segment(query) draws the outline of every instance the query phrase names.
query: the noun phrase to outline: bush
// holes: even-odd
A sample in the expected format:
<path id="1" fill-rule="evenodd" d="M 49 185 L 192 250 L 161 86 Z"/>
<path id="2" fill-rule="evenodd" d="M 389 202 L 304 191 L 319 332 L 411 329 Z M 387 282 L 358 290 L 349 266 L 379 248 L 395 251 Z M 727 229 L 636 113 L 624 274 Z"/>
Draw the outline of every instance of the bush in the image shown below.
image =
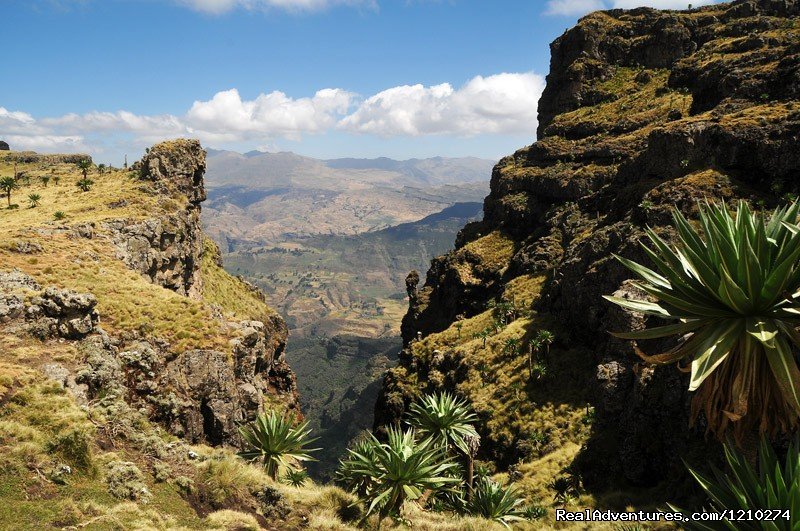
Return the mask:
<path id="1" fill-rule="evenodd" d="M 283 495 L 278 490 L 273 487 L 267 485 L 262 487 L 259 491 L 255 493 L 255 496 L 261 504 L 261 508 L 265 516 L 282 519 L 286 518 L 291 510 Z"/>
<path id="2" fill-rule="evenodd" d="M 151 493 L 146 487 L 143 474 L 135 464 L 131 462 L 119 461 L 114 461 L 108 464 L 106 475 L 106 479 L 109 493 L 113 496 L 120 499 L 136 501 L 147 503 L 151 497 Z"/>
<path id="3" fill-rule="evenodd" d="M 495 521 L 509 528 L 509 523 L 526 519 L 527 513 L 523 507 L 524 499 L 513 486 L 504 487 L 489 478 L 484 477 L 479 480 L 474 490 L 472 497 L 466 504 L 466 510 L 470 514 Z"/>
<path id="4" fill-rule="evenodd" d="M 252 515 L 230 510 L 222 510 L 209 514 L 206 518 L 205 522 L 209 529 L 231 531 L 259 531 L 261 527 Z"/>
<path id="5" fill-rule="evenodd" d="M 93 459 L 91 447 L 91 436 L 85 430 L 75 427 L 59 433 L 51 441 L 46 444 L 47 453 L 59 455 L 71 465 L 76 468 L 86 471 L 92 469 Z"/>

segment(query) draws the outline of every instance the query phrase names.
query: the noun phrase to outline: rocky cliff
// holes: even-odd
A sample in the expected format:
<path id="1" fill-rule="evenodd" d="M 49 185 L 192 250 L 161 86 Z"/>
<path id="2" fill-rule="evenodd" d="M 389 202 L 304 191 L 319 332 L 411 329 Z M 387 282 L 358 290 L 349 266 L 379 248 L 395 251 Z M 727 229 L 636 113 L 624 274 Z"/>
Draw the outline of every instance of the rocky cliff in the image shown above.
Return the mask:
<path id="1" fill-rule="evenodd" d="M 434 260 L 422 287 L 409 275 L 410 308 L 403 321 L 405 348 L 400 366 L 387 374 L 376 411 L 376 428 L 400 419 L 411 397 L 422 391 L 450 388 L 470 398 L 482 419 L 483 455 L 507 464 L 556 457 L 590 489 L 615 484 L 653 485 L 683 473 L 680 457 L 705 451 L 702 426 L 689 430 L 687 376 L 673 367 L 652 367 L 640 362 L 629 343 L 611 338 L 606 331 L 642 327 L 640 317 L 623 312 L 600 298 L 605 294 L 626 294 L 629 273 L 611 257 L 612 253 L 647 262 L 638 244 L 647 225 L 668 236 L 673 206 L 692 217 L 698 200 L 746 198 L 759 208 L 771 208 L 797 191 L 800 166 L 800 3 L 793 0 L 744 0 L 683 11 L 615 10 L 590 14 L 551 44 L 551 68 L 539 106 L 538 142 L 500 160 L 492 172 L 491 191 L 484 204 L 485 220 L 464 227 L 452 252 Z M 526 367 L 537 330 L 553 330 L 557 338 L 540 382 Z M 575 422 L 590 426 L 588 433 L 574 427 Z"/>
<path id="2" fill-rule="evenodd" d="M 0 283 L 0 328 L 6 338 L 32 336 L 47 345 L 54 341 L 72 340 L 78 355 L 68 361 L 48 365 L 61 382 L 71 382 L 76 393 L 88 401 L 112 394 L 124 396 L 125 401 L 188 442 L 237 445 L 239 423 L 251 419 L 267 404 L 298 410 L 295 379 L 283 356 L 288 329 L 255 288 L 223 272 L 216 246 L 205 238 L 200 227 L 200 204 L 206 197 L 204 186 L 205 152 L 197 141 L 179 140 L 156 145 L 126 174 L 120 172 L 111 177 L 95 176 L 94 189 L 75 199 L 88 203 L 63 216 L 77 219 L 14 228 L 9 212 L 3 264 Z M 105 196 L 95 205 L 95 192 L 109 193 L 108 187 L 118 186 L 124 180 L 127 189 L 111 200 Z M 41 171 L 41 158 L 23 159 L 35 165 L 28 172 Z M 62 159 L 45 159 L 50 163 L 63 163 Z M 143 282 L 153 285 L 142 289 Z"/>

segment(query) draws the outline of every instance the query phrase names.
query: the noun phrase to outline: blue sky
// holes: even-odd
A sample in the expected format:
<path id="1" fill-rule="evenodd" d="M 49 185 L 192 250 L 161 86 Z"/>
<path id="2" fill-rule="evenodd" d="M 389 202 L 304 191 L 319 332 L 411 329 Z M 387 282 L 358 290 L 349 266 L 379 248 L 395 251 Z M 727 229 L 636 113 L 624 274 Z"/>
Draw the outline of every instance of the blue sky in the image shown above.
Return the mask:
<path id="1" fill-rule="evenodd" d="M 137 159 L 144 147 L 166 137 L 196 136 L 211 148 L 287 150 L 322 158 L 350 156 L 407 158 L 440 155 L 497 158 L 535 140 L 536 105 L 549 65 L 549 43 L 585 13 L 594 9 L 645 4 L 668 8 L 687 7 L 683 0 L 544 0 L 540 1 L 424 0 L 5 0 L 3 8 L 4 43 L 4 80 L 0 95 L 0 135 L 16 148 L 43 151 L 88 151 L 98 159 L 118 164 L 125 153 Z"/>

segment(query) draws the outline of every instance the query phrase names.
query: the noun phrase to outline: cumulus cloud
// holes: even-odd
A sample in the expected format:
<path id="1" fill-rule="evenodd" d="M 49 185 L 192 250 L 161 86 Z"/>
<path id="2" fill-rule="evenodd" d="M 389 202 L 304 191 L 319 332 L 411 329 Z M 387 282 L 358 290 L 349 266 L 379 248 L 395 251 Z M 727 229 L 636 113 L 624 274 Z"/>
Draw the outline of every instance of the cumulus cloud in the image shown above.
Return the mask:
<path id="1" fill-rule="evenodd" d="M 252 9 L 264 9 L 273 8 L 297 12 L 306 12 L 323 10 L 338 5 L 357 6 L 376 7 L 375 0 L 177 0 L 179 4 L 187 6 L 195 10 L 211 14 L 221 14 L 236 8 Z"/>
<path id="2" fill-rule="evenodd" d="M 419 84 L 393 87 L 365 99 L 353 113 L 340 120 L 339 128 L 359 133 L 376 134 L 382 136 L 444 134 L 470 136 L 478 134 L 519 133 L 532 133 L 536 130 L 537 118 L 537 103 L 544 86 L 544 78 L 532 73 L 504 73 L 486 77 L 476 76 L 459 89 L 455 89 L 448 83 L 427 87 Z"/>
<path id="3" fill-rule="evenodd" d="M 458 89 L 447 83 L 432 86 L 406 85 L 389 88 L 366 98 L 339 88 L 325 88 L 308 97 L 294 98 L 280 91 L 259 94 L 254 99 L 244 99 L 236 88 L 219 92 L 209 99 L 195 101 L 183 115 L 138 115 L 127 111 L 75 113 L 54 117 L 37 118 L 25 112 L 0 108 L 0 135 L 16 149 L 27 149 L 46 152 L 60 151 L 65 152 L 87 151 L 99 155 L 110 149 L 117 153 L 134 152 L 163 139 L 181 137 L 196 137 L 207 145 L 244 144 L 255 146 L 271 145 L 277 139 L 299 140 L 305 135 L 319 134 L 334 130 L 385 137 L 434 135 L 471 136 L 482 134 L 534 134 L 536 129 L 537 103 L 544 86 L 544 78 L 532 73 L 503 73 L 486 77 L 477 75 Z"/>
<path id="4" fill-rule="evenodd" d="M 547 15 L 562 16 L 576 16 L 585 14 L 589 12 L 603 9 L 620 8 L 628 9 L 638 7 L 651 7 L 661 9 L 686 9 L 690 4 L 695 7 L 717 3 L 724 0 L 548 0 L 544 12 Z"/>
<path id="5" fill-rule="evenodd" d="M 210 101 L 195 101 L 186 116 L 186 121 L 190 128 L 200 133 L 221 134 L 226 133 L 233 137 L 245 134 L 256 134 L 266 136 L 281 136 L 289 138 L 297 138 L 304 133 L 317 133 L 329 128 L 335 123 L 337 115 L 342 115 L 351 107 L 356 95 L 340 89 L 324 89 L 317 92 L 313 97 L 294 99 L 279 91 L 263 94 L 250 101 L 243 101 L 237 89 L 217 93 Z"/>
<path id="6" fill-rule="evenodd" d="M 74 153 L 75 152 L 86 152 L 90 151 L 90 146 L 85 143 L 82 136 L 37 135 L 12 135 L 4 136 L 4 140 L 8 142 L 14 150 L 23 151 L 52 152 Z"/>

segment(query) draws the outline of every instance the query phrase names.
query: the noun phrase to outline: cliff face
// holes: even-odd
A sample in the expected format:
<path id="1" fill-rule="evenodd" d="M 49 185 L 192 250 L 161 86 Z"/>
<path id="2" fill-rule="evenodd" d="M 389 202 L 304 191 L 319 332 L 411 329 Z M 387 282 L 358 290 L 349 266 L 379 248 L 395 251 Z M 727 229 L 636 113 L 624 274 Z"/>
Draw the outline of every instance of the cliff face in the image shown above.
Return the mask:
<path id="1" fill-rule="evenodd" d="M 469 381 L 471 372 L 493 354 L 484 339 L 482 356 L 480 341 L 461 334 L 486 313 L 492 301 L 507 301 L 532 314 L 519 339 L 530 340 L 532 328 L 546 327 L 557 332 L 556 350 L 581 353 L 570 366 L 551 364 L 552 378 L 560 379 L 559 370 L 573 372 L 571 383 L 595 408 L 586 445 L 577 461 L 584 484 L 600 486 L 619 478 L 641 485 L 654 484 L 683 469 L 678 456 L 702 445 L 703 426 L 689 431 L 687 377 L 673 367 L 649 367 L 636 357 L 629 343 L 612 339 L 606 332 L 644 325 L 640 319 L 603 301 L 601 295 L 629 291 L 629 273 L 610 256 L 614 253 L 646 263 L 638 244 L 646 225 L 668 236 L 673 206 L 692 216 L 698 200 L 745 198 L 765 209 L 775 207 L 787 193 L 797 193 L 800 147 L 800 4 L 794 0 L 747 0 L 679 12 L 662 12 L 648 8 L 599 12 L 588 15 L 551 45 L 551 69 L 539 107 L 538 142 L 500 160 L 492 172 L 491 193 L 484 202 L 484 221 L 467 225 L 458 236 L 455 251 L 434 260 L 422 288 L 409 276 L 410 309 L 403 321 L 405 350 L 401 366 L 388 374 L 376 410 L 376 427 L 398 420 L 414 394 L 443 387 L 454 389 L 481 405 L 486 400 Z M 524 456 L 518 449 L 532 423 L 510 418 L 510 430 L 496 426 L 498 410 L 479 411 L 483 419 L 482 436 L 494 446 L 484 454 L 509 462 Z M 485 386 L 519 385 L 528 398 L 522 400 L 533 419 L 549 401 L 535 398 L 534 383 L 500 379 L 496 374 L 514 367 L 482 369 Z M 564 387 L 553 386 L 544 393 L 556 402 Z M 541 287 L 529 281 L 542 278 Z"/>
<path id="2" fill-rule="evenodd" d="M 207 198 L 203 178 L 206 168 L 205 153 L 196 142 L 160 144 L 147 151 L 142 160 L 134 164 L 133 169 L 139 172 L 141 179 L 154 183 L 158 191 L 163 194 L 178 193 L 188 199 L 185 208 L 163 216 L 141 220 L 120 219 L 105 223 L 117 248 L 119 258 L 131 268 L 149 277 L 151 281 L 184 295 L 198 298 L 201 279 L 200 274 L 200 262 L 203 249 L 203 236 L 200 224 L 200 203 Z"/>
<path id="3" fill-rule="evenodd" d="M 299 410 L 294 376 L 283 356 L 288 331 L 282 319 L 265 305 L 263 296 L 251 285 L 227 275 L 221 268 L 218 249 L 203 234 L 200 227 L 200 204 L 206 197 L 204 186 L 205 152 L 197 141 L 182 140 L 162 143 L 151 148 L 130 174 L 97 175 L 94 189 L 75 199 L 89 204 L 64 215 L 66 222 L 16 227 L 10 212 L 3 239 L 7 241 L 0 283 L 0 338 L 32 336 L 44 343 L 41 348 L 58 341 L 71 340 L 78 355 L 47 366 L 62 384 L 69 384 L 77 396 L 90 401 L 114 394 L 187 441 L 237 445 L 239 422 L 250 420 L 267 404 Z M 95 193 L 110 193 L 109 188 L 121 186 L 126 189 L 93 205 Z M 36 158 L 28 172 L 41 171 Z"/>

